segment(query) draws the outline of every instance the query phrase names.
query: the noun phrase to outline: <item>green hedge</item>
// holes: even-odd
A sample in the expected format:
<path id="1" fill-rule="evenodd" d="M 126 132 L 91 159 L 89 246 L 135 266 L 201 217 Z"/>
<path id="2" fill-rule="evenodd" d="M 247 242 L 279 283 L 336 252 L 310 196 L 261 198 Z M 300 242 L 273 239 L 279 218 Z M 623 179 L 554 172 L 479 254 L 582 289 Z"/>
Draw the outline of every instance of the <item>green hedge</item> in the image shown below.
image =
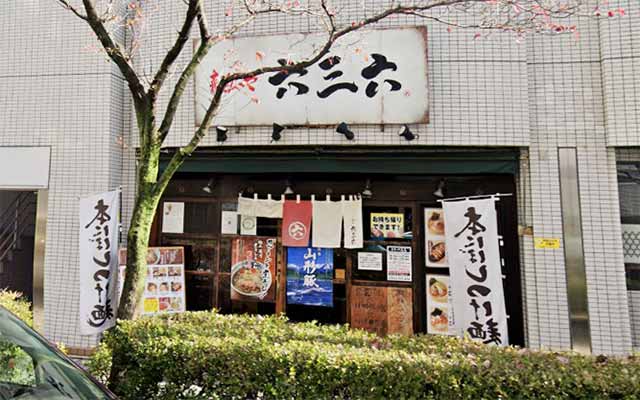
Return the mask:
<path id="1" fill-rule="evenodd" d="M 23 298 L 21 293 L 0 289 L 0 306 L 3 306 L 25 322 L 32 327 L 33 317 L 31 309 L 31 305 L 29 301 Z"/>
<path id="2" fill-rule="evenodd" d="M 0 335 L 0 382 L 8 382 L 25 385 L 31 385 L 35 384 L 35 374 L 33 366 L 33 361 L 27 353 L 16 345 L 8 342 L 2 339 L 2 335 Z M 4 290 L 0 290 L 0 304 L 31 326 L 32 324 L 32 314 L 29 302 L 23 298 L 21 293 Z"/>
<path id="3" fill-rule="evenodd" d="M 378 338 L 374 335 L 342 326 L 320 326 L 313 323 L 293 324 L 277 317 L 224 316 L 211 312 L 198 312 L 120 322 L 118 327 L 108 333 L 90 363 L 91 371 L 104 382 L 109 374 L 112 358 L 122 369 L 116 392 L 124 399 L 450 399 L 610 399 L 640 399 L 640 361 L 633 358 L 611 359 L 571 354 L 531 351 L 525 349 L 489 347 L 449 337 L 427 336 Z"/>

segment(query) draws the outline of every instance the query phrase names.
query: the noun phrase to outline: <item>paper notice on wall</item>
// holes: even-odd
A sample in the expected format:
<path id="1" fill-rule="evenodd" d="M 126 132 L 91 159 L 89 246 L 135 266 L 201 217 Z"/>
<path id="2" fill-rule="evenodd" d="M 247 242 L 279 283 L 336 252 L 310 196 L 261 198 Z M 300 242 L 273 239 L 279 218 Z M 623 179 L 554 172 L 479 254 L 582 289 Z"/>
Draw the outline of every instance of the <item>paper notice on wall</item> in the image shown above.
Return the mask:
<path id="1" fill-rule="evenodd" d="M 163 207 L 162 233 L 184 233 L 184 218 L 185 204 L 182 202 L 165 202 Z"/>
<path id="2" fill-rule="evenodd" d="M 371 238 L 375 239 L 394 238 L 402 238 L 404 233 L 404 214 L 400 213 L 370 213 L 370 224 Z"/>
<path id="3" fill-rule="evenodd" d="M 382 253 L 378 252 L 358 252 L 358 270 L 381 271 L 383 270 Z"/>
<path id="4" fill-rule="evenodd" d="M 455 335 L 455 325 L 452 302 L 452 294 L 449 277 L 445 275 L 426 274 L 427 294 L 426 298 L 427 310 L 427 333 L 436 334 Z"/>
<path id="5" fill-rule="evenodd" d="M 236 235 L 238 232 L 238 216 L 237 212 L 233 211 L 222 211 L 221 220 L 221 234 L 227 234 Z"/>
<path id="6" fill-rule="evenodd" d="M 387 280 L 392 281 L 412 282 L 412 248 L 409 246 L 387 246 Z"/>
<path id="7" fill-rule="evenodd" d="M 257 235 L 257 217 L 245 215 L 241 215 L 240 220 L 240 235 L 246 235 L 253 236 Z"/>
<path id="8" fill-rule="evenodd" d="M 458 335 L 467 335 L 472 339 L 483 343 L 506 346 L 508 342 L 507 317 L 502 282 L 501 263 L 495 204 L 496 198 L 468 199 L 460 201 L 445 201 L 443 205 L 446 225 L 446 240 L 449 251 L 449 266 L 453 292 L 456 329 Z"/>

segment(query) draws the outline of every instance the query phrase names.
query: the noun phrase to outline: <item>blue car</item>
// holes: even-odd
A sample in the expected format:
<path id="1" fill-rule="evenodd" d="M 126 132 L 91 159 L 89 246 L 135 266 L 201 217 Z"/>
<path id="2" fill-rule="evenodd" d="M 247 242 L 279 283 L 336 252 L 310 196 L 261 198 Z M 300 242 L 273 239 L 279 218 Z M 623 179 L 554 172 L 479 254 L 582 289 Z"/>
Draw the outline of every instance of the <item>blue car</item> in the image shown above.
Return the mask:
<path id="1" fill-rule="evenodd" d="M 37 399 L 58 400 L 78 399 L 83 400 L 109 400 L 117 398 L 75 363 L 52 346 L 42 337 L 6 309 L 0 306 L 0 400 L 33 400 Z"/>

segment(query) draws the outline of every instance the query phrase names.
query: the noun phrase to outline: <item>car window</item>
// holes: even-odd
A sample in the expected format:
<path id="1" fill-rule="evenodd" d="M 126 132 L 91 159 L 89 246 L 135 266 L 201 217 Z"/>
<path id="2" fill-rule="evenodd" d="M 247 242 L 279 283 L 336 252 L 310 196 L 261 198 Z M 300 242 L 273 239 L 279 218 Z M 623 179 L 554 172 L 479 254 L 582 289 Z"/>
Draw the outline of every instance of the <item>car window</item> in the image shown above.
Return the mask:
<path id="1" fill-rule="evenodd" d="M 0 400 L 33 400 L 37 399 L 56 400 L 67 400 L 71 399 L 84 400 L 107 400 L 112 398 L 86 375 L 73 364 L 53 350 L 38 335 L 5 309 L 0 306 Z"/>

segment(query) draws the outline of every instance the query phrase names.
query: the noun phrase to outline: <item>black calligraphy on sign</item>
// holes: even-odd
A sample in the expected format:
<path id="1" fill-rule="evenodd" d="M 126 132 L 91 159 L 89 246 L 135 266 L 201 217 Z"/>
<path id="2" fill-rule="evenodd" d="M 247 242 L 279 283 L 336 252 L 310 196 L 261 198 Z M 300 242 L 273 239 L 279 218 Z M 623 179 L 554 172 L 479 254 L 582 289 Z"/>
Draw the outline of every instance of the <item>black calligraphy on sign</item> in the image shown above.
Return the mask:
<path id="1" fill-rule="evenodd" d="M 87 322 L 91 327 L 102 327 L 106 322 L 114 317 L 114 312 L 111 300 L 108 295 L 111 282 L 110 272 L 112 245 L 110 237 L 110 231 L 108 223 L 112 218 L 109 212 L 109 205 L 105 204 L 104 199 L 99 199 L 94 207 L 96 211 L 95 215 L 91 221 L 84 226 L 84 228 L 93 232 L 90 236 L 89 241 L 93 243 L 92 252 L 92 258 L 95 269 L 93 276 L 95 284 L 96 301 L 90 314 Z"/>
<path id="2" fill-rule="evenodd" d="M 370 57 L 374 60 L 360 71 L 360 78 L 364 79 L 366 86 L 365 91 L 366 97 L 373 98 L 378 93 L 381 84 L 387 84 L 391 92 L 399 91 L 403 86 L 399 81 L 392 79 L 381 79 L 380 75 L 387 71 L 396 72 L 398 68 L 397 64 L 388 60 L 384 54 L 373 53 Z M 330 84 L 315 91 L 318 98 L 325 99 L 330 97 L 337 92 L 343 91 L 358 93 L 360 89 L 357 82 L 353 79 L 349 80 L 344 80 L 344 71 L 339 68 L 342 61 L 341 57 L 333 55 L 322 60 L 317 66 L 321 71 L 323 80 Z M 268 78 L 268 83 L 277 88 L 275 95 L 276 99 L 282 99 L 290 91 L 296 96 L 304 95 L 310 93 L 310 87 L 299 79 L 308 74 L 308 69 L 302 69 L 298 71 L 281 71 L 276 73 Z M 283 67 L 289 65 L 286 59 L 278 59 L 278 63 Z"/>
<path id="3" fill-rule="evenodd" d="M 487 269 L 485 249 L 485 234 L 487 230 L 482 221 L 482 215 L 477 213 L 475 207 L 468 207 L 464 215 L 467 220 L 466 225 L 453 236 L 457 238 L 465 234 L 465 244 L 459 251 L 465 255 L 465 275 L 470 278 L 473 283 L 466 288 L 466 293 L 471 299 L 469 304 L 473 309 L 475 318 L 469 325 L 466 330 L 471 338 L 480 340 L 486 344 L 502 344 L 501 334 L 498 328 L 498 324 L 493 317 L 494 308 L 489 297 L 493 291 L 487 284 Z"/>
<path id="4" fill-rule="evenodd" d="M 286 86 L 280 86 L 293 75 L 297 75 L 300 78 L 308 73 L 308 69 L 302 69 L 299 71 L 290 72 L 286 71 L 281 71 L 268 78 L 268 82 L 272 85 L 278 87 L 276 94 L 277 99 L 282 99 L 289 89 L 295 89 L 296 91 L 295 95 L 303 95 L 309 92 L 309 87 L 302 83 L 294 81 L 290 81 L 286 83 Z M 287 65 L 287 60 L 283 59 L 279 59 L 278 62 L 283 67 Z"/>

